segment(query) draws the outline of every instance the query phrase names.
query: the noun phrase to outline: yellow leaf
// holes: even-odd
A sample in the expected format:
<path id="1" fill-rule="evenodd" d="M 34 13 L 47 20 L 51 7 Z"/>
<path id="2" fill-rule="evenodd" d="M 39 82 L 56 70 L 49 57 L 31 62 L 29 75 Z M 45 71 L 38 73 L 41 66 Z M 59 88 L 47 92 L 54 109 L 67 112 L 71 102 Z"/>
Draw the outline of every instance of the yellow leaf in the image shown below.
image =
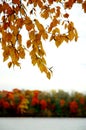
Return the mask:
<path id="1" fill-rule="evenodd" d="M 63 34 L 63 36 L 62 36 L 65 42 L 68 43 L 69 39 L 67 35 Z"/>
<path id="2" fill-rule="evenodd" d="M 9 62 L 8 65 L 9 68 L 11 68 L 12 64 L 12 62 Z"/>
<path id="3" fill-rule="evenodd" d="M 37 54 L 35 54 L 31 56 L 32 64 L 35 65 L 36 64 L 38 59 L 36 55 Z"/>
<path id="4" fill-rule="evenodd" d="M 53 35 L 57 34 L 56 33 L 60 34 L 60 29 L 59 28 L 55 28 L 52 32 Z"/>
<path id="5" fill-rule="evenodd" d="M 55 13 L 55 8 L 51 8 L 50 11 L 50 13 Z"/>
<path id="6" fill-rule="evenodd" d="M 31 41 L 32 39 L 32 42 L 35 38 L 35 33 L 36 32 L 32 31 L 29 33 L 29 37 Z"/>
<path id="7" fill-rule="evenodd" d="M 39 67 L 41 72 L 45 72 L 46 67 L 44 67 L 46 66 L 42 64 L 41 63 Z"/>
<path id="8" fill-rule="evenodd" d="M 61 42 L 56 40 L 55 43 L 55 44 L 58 48 L 61 44 Z"/>
<path id="9" fill-rule="evenodd" d="M 12 62 L 14 65 L 18 65 L 19 66 L 18 64 L 19 56 L 17 51 L 14 47 L 10 46 L 9 47 L 10 56 L 12 60 Z"/>
<path id="10" fill-rule="evenodd" d="M 50 40 L 51 42 L 54 38 L 55 40 L 55 35 L 51 35 Z"/>
<path id="11" fill-rule="evenodd" d="M 46 65 L 46 61 L 44 57 L 42 57 L 42 63 Z"/>
<path id="12" fill-rule="evenodd" d="M 31 17 L 26 16 L 24 22 L 24 23 L 30 25 L 28 24 L 32 24 L 32 22 L 30 18 Z"/>
<path id="13" fill-rule="evenodd" d="M 78 37 L 78 33 L 76 29 L 74 29 L 75 33 L 75 41 L 77 41 Z"/>
<path id="14" fill-rule="evenodd" d="M 55 36 L 55 45 L 58 47 L 61 45 L 64 40 L 64 38 L 62 36 L 58 35 L 59 36 Z"/>
<path id="15" fill-rule="evenodd" d="M 23 59 L 25 58 L 25 51 L 23 47 L 21 46 L 19 46 L 18 49 L 18 53 L 20 58 Z"/>
<path id="16" fill-rule="evenodd" d="M 48 35 L 45 31 L 44 33 L 43 31 L 42 36 L 44 40 L 47 39 L 48 39 Z"/>
<path id="17" fill-rule="evenodd" d="M 26 28 L 29 32 L 31 29 L 34 29 L 34 25 L 31 19 L 27 16 L 26 15 L 24 22 Z"/>
<path id="18" fill-rule="evenodd" d="M 45 18 L 46 20 L 49 16 L 49 9 L 45 9 L 41 14 L 41 17 Z"/>
<path id="19" fill-rule="evenodd" d="M 39 23 L 39 21 L 35 19 L 35 23 L 39 31 L 39 32 L 42 36 L 44 40 L 48 38 L 48 35 L 45 30 L 43 25 Z"/>
<path id="20" fill-rule="evenodd" d="M 74 29 L 74 23 L 73 22 L 69 22 L 68 26 L 68 30 L 71 31 Z"/>
<path id="21" fill-rule="evenodd" d="M 50 72 L 46 72 L 48 73 L 46 74 L 48 79 L 52 78 L 51 77 L 51 73 Z"/>
<path id="22" fill-rule="evenodd" d="M 38 52 L 39 56 L 41 56 L 46 55 L 46 54 L 42 46 L 41 46 L 39 50 L 38 48 Z"/>
<path id="23" fill-rule="evenodd" d="M 69 40 L 72 41 L 74 39 L 75 35 L 73 31 L 70 31 L 68 35 Z"/>
<path id="24" fill-rule="evenodd" d="M 36 19 L 34 20 L 37 27 L 40 32 L 45 32 L 45 30 L 42 24 L 40 24 L 40 22 Z"/>

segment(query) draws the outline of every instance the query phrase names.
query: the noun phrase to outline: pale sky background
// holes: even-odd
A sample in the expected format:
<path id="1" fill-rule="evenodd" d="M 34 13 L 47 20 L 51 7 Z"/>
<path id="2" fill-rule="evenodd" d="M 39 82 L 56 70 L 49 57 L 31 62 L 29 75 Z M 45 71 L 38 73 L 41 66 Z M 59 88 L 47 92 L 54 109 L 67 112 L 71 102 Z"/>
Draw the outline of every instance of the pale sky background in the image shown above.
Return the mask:
<path id="1" fill-rule="evenodd" d="M 68 44 L 64 43 L 58 48 L 53 44 L 47 42 L 45 48 L 46 46 L 47 56 L 46 55 L 47 62 L 49 67 L 53 66 L 53 75 L 50 80 L 47 79 L 45 75 L 39 71 L 37 67 L 34 67 L 31 63 L 29 56 L 27 56 L 25 60 L 24 59 L 21 65 L 21 69 L 16 67 L 13 69 L 14 68 L 9 69 L 7 66 L 7 63 L 5 63 L 2 62 L 3 60 L 0 52 L 0 90 L 4 90 L 2 89 L 8 90 L 12 90 L 13 88 L 26 89 L 32 89 L 30 90 L 36 89 L 43 90 L 47 90 L 56 89 L 54 90 L 62 89 L 65 91 L 75 91 L 86 92 L 86 14 L 84 14 L 82 8 L 81 10 L 81 5 L 80 7 L 74 6 L 73 10 L 72 8 L 70 19 L 74 22 L 79 34 L 79 37 L 78 42 L 74 42 L 74 41 Z"/>

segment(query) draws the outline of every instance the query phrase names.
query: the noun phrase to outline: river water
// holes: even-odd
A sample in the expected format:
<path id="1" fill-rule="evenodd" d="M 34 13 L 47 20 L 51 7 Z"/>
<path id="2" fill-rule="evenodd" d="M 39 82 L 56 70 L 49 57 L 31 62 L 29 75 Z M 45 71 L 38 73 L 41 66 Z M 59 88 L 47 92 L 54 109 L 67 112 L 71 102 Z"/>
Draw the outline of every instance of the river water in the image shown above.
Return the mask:
<path id="1" fill-rule="evenodd" d="M 0 118 L 0 130 L 86 130 L 86 118 Z"/>

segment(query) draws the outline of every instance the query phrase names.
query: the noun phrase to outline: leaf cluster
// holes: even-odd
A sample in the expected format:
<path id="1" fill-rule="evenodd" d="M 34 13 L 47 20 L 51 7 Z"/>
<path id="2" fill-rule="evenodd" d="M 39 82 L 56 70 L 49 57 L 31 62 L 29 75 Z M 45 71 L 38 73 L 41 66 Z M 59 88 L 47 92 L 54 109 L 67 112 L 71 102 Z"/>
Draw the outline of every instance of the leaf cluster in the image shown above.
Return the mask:
<path id="1" fill-rule="evenodd" d="M 0 7 L 0 35 L 1 39 L 0 41 L 3 52 L 3 61 L 7 61 L 8 59 L 8 67 L 15 66 L 20 66 L 20 59 L 24 59 L 27 51 L 29 53 L 33 65 L 37 65 L 41 72 L 44 72 L 49 79 L 51 78 L 52 71 L 47 67 L 46 58 L 45 60 L 46 53 L 44 49 L 43 42 L 46 41 L 54 41 L 54 42 L 57 48 L 58 47 L 64 42 L 68 43 L 68 42 L 73 40 L 77 41 L 78 37 L 78 33 L 75 27 L 73 22 L 69 20 L 69 15 L 67 11 L 67 10 L 71 9 L 74 4 L 76 3 L 81 4 L 84 11 L 86 14 L 86 1 L 82 0 L 34 0 L 1 0 Z M 28 38 L 26 42 L 27 43 L 22 43 L 22 37 L 21 31 L 25 26 L 25 28 L 28 33 Z M 63 33 L 61 33 L 61 25 L 63 28 Z M 46 24 L 44 24 L 41 20 L 46 22 Z M 39 19 L 39 15 L 40 17 L 42 19 Z"/>

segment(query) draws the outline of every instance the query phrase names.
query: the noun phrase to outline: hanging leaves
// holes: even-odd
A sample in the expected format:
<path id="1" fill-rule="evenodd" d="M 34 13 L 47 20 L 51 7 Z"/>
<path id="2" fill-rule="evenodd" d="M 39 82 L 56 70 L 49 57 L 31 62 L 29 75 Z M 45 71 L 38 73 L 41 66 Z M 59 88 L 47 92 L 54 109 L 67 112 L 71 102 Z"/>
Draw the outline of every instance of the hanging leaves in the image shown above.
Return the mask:
<path id="1" fill-rule="evenodd" d="M 18 48 L 18 54 L 21 59 L 24 59 L 25 57 L 25 52 L 24 48 L 20 45 Z"/>
<path id="2" fill-rule="evenodd" d="M 46 59 L 45 60 L 46 53 L 43 44 L 44 41 L 49 42 L 48 41 L 52 42 L 52 39 L 55 43 L 56 47 L 58 47 L 64 42 L 68 43 L 68 42 L 73 40 L 77 41 L 78 39 L 78 33 L 72 21 L 69 21 L 69 17 L 70 17 L 67 9 L 71 9 L 73 7 L 74 3 L 78 3 L 81 4 L 82 8 L 86 14 L 86 1 L 84 0 L 68 0 L 66 1 L 60 0 L 14 0 L 2 0 L 0 4 L 0 42 L 3 52 L 3 61 L 11 60 L 7 63 L 9 68 L 12 66 L 17 65 L 15 66 L 20 66 L 19 60 L 25 58 L 26 51 L 29 52 L 31 59 L 33 65 L 37 65 L 40 70 L 40 71 L 45 73 L 48 79 L 52 78 L 51 77 L 52 72 L 48 69 Z M 28 37 L 26 41 L 26 44 L 22 42 L 23 37 L 24 37 L 21 33 L 22 28 L 25 27 L 25 28 L 28 33 Z M 61 26 L 64 29 L 62 34 Z"/>
<path id="3" fill-rule="evenodd" d="M 44 40 L 48 38 L 48 35 L 45 30 L 42 24 L 41 25 L 37 19 L 35 19 L 35 23 L 39 31 L 39 32 L 43 38 Z"/>
<path id="4" fill-rule="evenodd" d="M 48 27 L 48 32 L 52 32 L 50 31 L 59 24 L 60 24 L 60 21 L 55 18 L 57 17 L 55 17 L 50 24 L 49 29 Z"/>

